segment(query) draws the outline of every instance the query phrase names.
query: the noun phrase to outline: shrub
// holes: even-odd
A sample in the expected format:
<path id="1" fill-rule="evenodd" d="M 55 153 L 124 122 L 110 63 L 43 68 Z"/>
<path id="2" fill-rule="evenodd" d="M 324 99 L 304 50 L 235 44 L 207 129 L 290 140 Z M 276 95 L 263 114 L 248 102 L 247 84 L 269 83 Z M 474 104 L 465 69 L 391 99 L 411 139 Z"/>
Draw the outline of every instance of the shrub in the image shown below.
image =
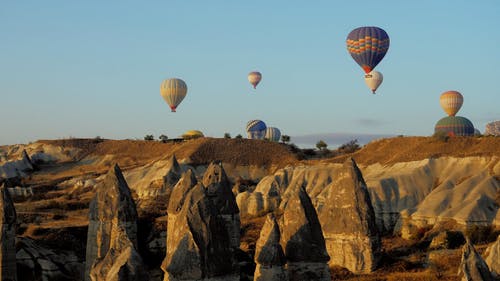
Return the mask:
<path id="1" fill-rule="evenodd" d="M 168 136 L 167 136 L 163 134 L 159 136 L 160 141 L 163 143 L 164 143 L 168 140 Z"/>
<path id="2" fill-rule="evenodd" d="M 154 136 L 152 135 L 147 135 L 143 138 L 145 139 L 143 140 L 150 141 L 154 140 Z"/>
<path id="3" fill-rule="evenodd" d="M 226 133 L 228 132 L 224 133 L 224 138 L 227 139 L 231 139 L 231 137 L 230 133 Z"/>
<path id="4" fill-rule="evenodd" d="M 360 149 L 360 146 L 357 139 L 355 139 L 341 145 L 338 149 L 339 152 L 346 153 L 352 153 Z"/>
<path id="5" fill-rule="evenodd" d="M 234 137 L 237 139 L 242 139 L 242 135 L 240 134 L 239 134 Z"/>

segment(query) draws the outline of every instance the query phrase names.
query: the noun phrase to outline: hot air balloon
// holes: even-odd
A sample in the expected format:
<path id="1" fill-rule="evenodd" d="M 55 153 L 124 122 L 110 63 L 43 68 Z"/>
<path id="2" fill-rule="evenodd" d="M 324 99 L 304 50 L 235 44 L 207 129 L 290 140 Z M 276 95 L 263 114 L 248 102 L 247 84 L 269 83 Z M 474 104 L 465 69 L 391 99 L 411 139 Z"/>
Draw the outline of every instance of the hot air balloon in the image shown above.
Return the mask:
<path id="1" fill-rule="evenodd" d="M 463 103 L 463 97 L 459 92 L 455 91 L 448 91 L 443 93 L 442 93 L 440 97 L 440 104 L 444 111 L 450 116 L 455 116 L 456 114 L 460 109 Z"/>
<path id="2" fill-rule="evenodd" d="M 449 116 L 441 119 L 436 123 L 435 128 L 435 133 L 443 132 L 447 135 L 454 136 L 470 136 L 474 135 L 474 127 L 471 121 L 464 117 L 456 116 Z"/>
<path id="3" fill-rule="evenodd" d="M 265 139 L 275 142 L 279 142 L 279 141 L 281 137 L 281 133 L 279 129 L 274 127 L 267 127 L 265 134 Z"/>
<path id="4" fill-rule="evenodd" d="M 388 34 L 383 29 L 376 27 L 360 27 L 353 30 L 349 33 L 346 41 L 347 45 L 347 49 L 353 58 L 362 68 L 367 74 L 371 72 L 384 57 L 389 47 L 390 40 Z"/>
<path id="5" fill-rule="evenodd" d="M 263 121 L 259 120 L 252 120 L 247 123 L 246 129 L 247 133 L 249 139 L 263 139 L 265 135 L 266 129 L 266 125 Z"/>
<path id="6" fill-rule="evenodd" d="M 170 107 L 172 112 L 176 112 L 176 108 L 182 101 L 185 97 L 187 93 L 187 87 L 186 83 L 182 80 L 177 78 L 170 78 L 172 79 L 167 79 L 162 82 L 160 88 L 160 93 L 163 98 L 168 104 Z"/>
<path id="7" fill-rule="evenodd" d="M 248 80 L 253 86 L 255 90 L 256 88 L 256 87 L 259 83 L 261 81 L 262 77 L 261 73 L 256 71 L 255 71 L 248 73 Z"/>
<path id="8" fill-rule="evenodd" d="M 383 74 L 379 72 L 374 70 L 369 73 L 365 75 L 365 82 L 368 87 L 372 91 L 373 95 L 377 89 L 381 84 L 383 80 Z"/>
<path id="9" fill-rule="evenodd" d="M 183 140 L 184 139 L 194 139 L 202 137 L 204 137 L 204 135 L 201 131 L 197 130 L 190 130 L 186 132 L 182 135 Z"/>

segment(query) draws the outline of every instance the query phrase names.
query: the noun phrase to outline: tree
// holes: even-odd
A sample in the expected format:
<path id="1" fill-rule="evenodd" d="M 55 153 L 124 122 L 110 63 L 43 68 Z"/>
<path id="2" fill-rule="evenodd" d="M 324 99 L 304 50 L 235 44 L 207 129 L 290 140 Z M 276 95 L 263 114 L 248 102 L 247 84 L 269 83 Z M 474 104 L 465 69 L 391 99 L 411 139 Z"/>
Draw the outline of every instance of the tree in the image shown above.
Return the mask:
<path id="1" fill-rule="evenodd" d="M 317 148 L 322 151 L 322 150 L 326 150 L 327 146 L 328 146 L 327 143 L 322 140 L 321 140 L 317 142 L 316 145 Z"/>
<path id="2" fill-rule="evenodd" d="M 238 136 L 237 134 L 235 138 L 238 139 L 242 139 L 242 135 L 240 134 L 238 134 Z"/>
<path id="3" fill-rule="evenodd" d="M 281 141 L 284 143 L 286 143 L 290 142 L 290 136 L 286 135 L 282 135 L 281 137 Z"/>
<path id="4" fill-rule="evenodd" d="M 352 153 L 360 149 L 357 138 L 346 143 L 341 145 L 338 149 L 340 152 L 347 153 Z"/>
<path id="5" fill-rule="evenodd" d="M 224 138 L 227 139 L 231 139 L 231 137 L 230 133 L 226 133 L 228 132 L 224 133 Z"/>
<path id="6" fill-rule="evenodd" d="M 145 139 L 143 140 L 150 141 L 154 140 L 154 136 L 152 135 L 147 135 L 143 138 Z"/>
<path id="7" fill-rule="evenodd" d="M 167 136 L 163 134 L 159 136 L 159 140 L 160 139 L 162 143 L 164 143 L 168 140 L 168 136 Z"/>

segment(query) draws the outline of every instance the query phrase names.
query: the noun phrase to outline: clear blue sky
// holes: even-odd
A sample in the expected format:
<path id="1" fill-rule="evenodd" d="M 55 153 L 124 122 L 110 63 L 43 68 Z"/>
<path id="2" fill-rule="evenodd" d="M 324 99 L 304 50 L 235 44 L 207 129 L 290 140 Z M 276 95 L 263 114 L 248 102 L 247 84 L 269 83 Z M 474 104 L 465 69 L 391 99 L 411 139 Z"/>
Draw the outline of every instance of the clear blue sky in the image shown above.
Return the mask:
<path id="1" fill-rule="evenodd" d="M 1 1 L 0 9 L 0 144 L 24 143 L 37 140 L 69 137 L 140 138 L 147 134 L 175 137 L 190 129 L 202 130 L 207 136 L 222 137 L 225 132 L 244 135 L 246 122 L 251 119 L 261 119 L 291 136 L 336 133 L 432 135 L 435 122 L 446 115 L 439 106 L 439 95 L 446 90 L 459 90 L 466 100 L 458 115 L 468 117 L 482 132 L 486 123 L 500 119 L 500 71 L 500 1 L 277 1 L 48 1 Z M 382 27 L 390 35 L 391 45 L 386 57 L 376 68 L 384 74 L 384 82 L 373 96 L 364 84 L 363 72 L 346 51 L 345 38 L 352 29 L 366 25 Z M 189 85 L 188 95 L 175 113 L 171 113 L 158 92 L 162 79 L 180 77 Z M 247 73 L 254 70 L 262 71 L 263 79 L 256 91 L 247 82 Z"/>

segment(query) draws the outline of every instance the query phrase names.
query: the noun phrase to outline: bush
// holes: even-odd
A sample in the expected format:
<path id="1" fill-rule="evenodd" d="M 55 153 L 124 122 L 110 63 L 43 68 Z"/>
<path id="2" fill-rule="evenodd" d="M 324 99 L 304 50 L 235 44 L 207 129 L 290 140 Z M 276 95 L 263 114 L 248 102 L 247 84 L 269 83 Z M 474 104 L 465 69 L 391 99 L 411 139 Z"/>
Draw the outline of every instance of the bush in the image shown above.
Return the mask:
<path id="1" fill-rule="evenodd" d="M 143 138 L 145 139 L 143 140 L 150 141 L 154 140 L 154 136 L 152 135 L 147 135 Z"/>
<path id="2" fill-rule="evenodd" d="M 242 139 L 242 135 L 240 134 L 239 134 L 234 137 L 237 139 Z"/>
<path id="3" fill-rule="evenodd" d="M 168 140 L 168 136 L 167 136 L 163 134 L 159 136 L 160 141 L 163 143 L 164 143 Z"/>
<path id="4" fill-rule="evenodd" d="M 320 150 L 326 150 L 327 146 L 328 146 L 327 143 L 322 140 L 321 140 L 316 143 L 316 147 Z"/>
<path id="5" fill-rule="evenodd" d="M 224 138 L 227 139 L 231 139 L 231 137 L 230 133 L 226 133 L 228 132 L 224 133 Z"/>
<path id="6" fill-rule="evenodd" d="M 338 149 L 339 152 L 344 153 L 352 153 L 360 149 L 360 146 L 357 139 L 355 139 L 341 145 Z"/>

